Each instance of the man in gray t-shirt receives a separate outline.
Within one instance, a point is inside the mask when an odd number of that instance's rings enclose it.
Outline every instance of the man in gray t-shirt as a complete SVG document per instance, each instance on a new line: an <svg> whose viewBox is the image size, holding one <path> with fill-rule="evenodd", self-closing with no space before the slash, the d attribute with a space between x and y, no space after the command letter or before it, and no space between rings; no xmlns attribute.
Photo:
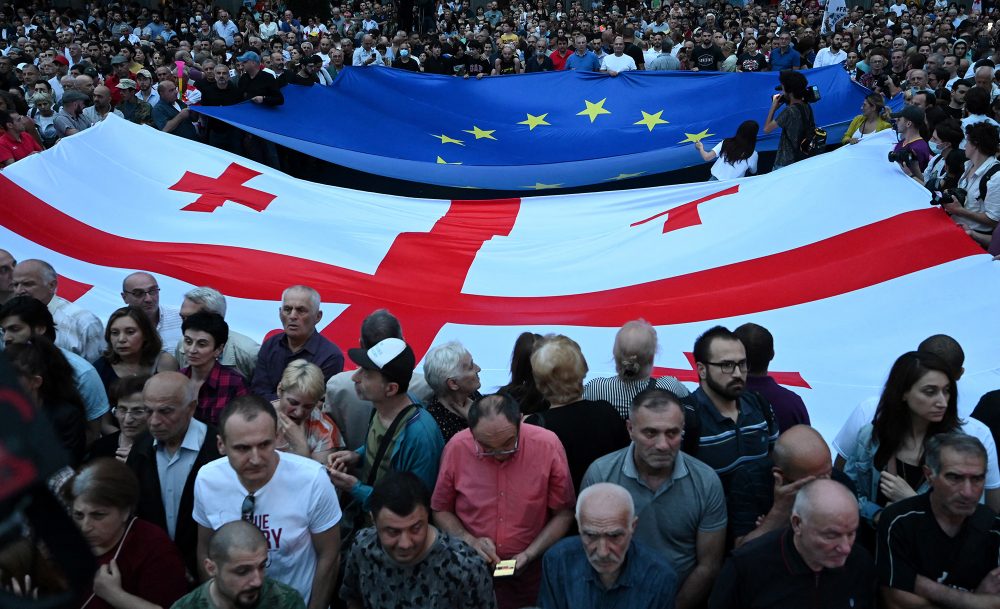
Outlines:
<svg viewBox="0 0 1000 609"><path fill-rule="evenodd" d="M414 473L393 470L375 485L369 500L374 527L361 530L355 538L347 554L341 597L350 606L361 606L372 609L493 609L497 607L492 578L484 560L467 544L430 525L430 491Z"/></svg>
<svg viewBox="0 0 1000 609"><path fill-rule="evenodd" d="M83 112L84 109L90 98L82 92L71 90L64 93L62 109L57 113L53 122L57 136L61 138L85 130L93 125Z"/></svg>
<svg viewBox="0 0 1000 609"><path fill-rule="evenodd" d="M624 487L632 495L638 520L635 537L666 556L676 570L680 587L677 597L677 606L698 606L706 600L723 559L726 537L726 504L720 480L712 468L680 451L685 415L675 395L660 389L650 389L640 393L633 402L627 424L632 440L631 446L600 458L591 465L583 478L581 489L600 482L609 482Z"/></svg>

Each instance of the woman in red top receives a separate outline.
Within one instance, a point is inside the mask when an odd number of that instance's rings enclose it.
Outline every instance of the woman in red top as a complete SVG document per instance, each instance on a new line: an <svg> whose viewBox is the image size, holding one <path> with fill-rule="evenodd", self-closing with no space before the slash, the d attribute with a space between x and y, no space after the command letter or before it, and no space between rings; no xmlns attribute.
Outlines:
<svg viewBox="0 0 1000 609"><path fill-rule="evenodd" d="M185 570L180 554L166 533L158 527L133 516L139 493L138 483L131 469L122 462L109 458L101 458L83 467L66 486L72 516L94 552L99 565L91 590L84 591L80 599L82 609L166 609L187 592Z"/></svg>

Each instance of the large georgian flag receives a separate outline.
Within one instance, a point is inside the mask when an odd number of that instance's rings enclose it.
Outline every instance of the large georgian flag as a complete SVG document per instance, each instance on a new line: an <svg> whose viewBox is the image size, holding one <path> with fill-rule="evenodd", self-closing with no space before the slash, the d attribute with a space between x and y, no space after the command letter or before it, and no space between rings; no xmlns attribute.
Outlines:
<svg viewBox="0 0 1000 609"><path fill-rule="evenodd" d="M432 344L459 338L482 366L485 390L506 382L511 346L520 331L563 332L581 343L593 375L613 374L611 347L617 326L643 316L659 331L658 373L695 379L688 354L697 335L718 322L731 328L750 320L769 328L777 339L773 374L804 397L817 425L829 438L858 400L877 392L893 360L933 332L955 336L966 350L965 411L984 390L999 387L1000 268L938 209L927 205L928 193L884 159L893 139L888 133L767 175L740 180L608 193L480 201L421 200L371 194L304 182L223 152L111 117L106 121L0 173L0 245L19 259L37 257L52 262L62 278L59 292L104 318L119 305L121 279L132 270L146 270L159 277L162 303L177 306L190 286L213 285L229 297L228 320L234 329L259 339L276 325L281 289L300 282L319 289L324 303L322 333L346 349L357 344L361 319L377 307L387 307L401 319L406 337L420 358Z"/></svg>

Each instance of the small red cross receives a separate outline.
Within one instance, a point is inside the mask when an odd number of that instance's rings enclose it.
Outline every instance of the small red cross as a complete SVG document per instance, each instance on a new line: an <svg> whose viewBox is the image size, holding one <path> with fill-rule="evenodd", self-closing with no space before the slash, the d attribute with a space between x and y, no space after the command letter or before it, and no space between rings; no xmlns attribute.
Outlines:
<svg viewBox="0 0 1000 609"><path fill-rule="evenodd" d="M629 227L635 227L666 215L668 219L664 222L663 233L691 226L698 225L702 223L698 209L699 204L721 197L737 193L740 187L736 185L699 199L685 203L681 205L639 221L632 223Z"/></svg>
<svg viewBox="0 0 1000 609"><path fill-rule="evenodd" d="M193 193L201 195L196 201L182 208L183 211L204 212L210 213L228 201L244 205L261 213L277 196L243 185L261 173L232 162L217 179L191 172L185 172L182 179L168 189L175 191Z"/></svg>
<svg viewBox="0 0 1000 609"><path fill-rule="evenodd" d="M686 352L684 354L691 367L690 369L678 368L654 367L653 372L653 376L672 376L683 382L693 382L698 383L700 379L697 372L697 366L693 354L694 353ZM768 375L781 385L809 388L812 388L799 372L779 372L769 371Z"/></svg>

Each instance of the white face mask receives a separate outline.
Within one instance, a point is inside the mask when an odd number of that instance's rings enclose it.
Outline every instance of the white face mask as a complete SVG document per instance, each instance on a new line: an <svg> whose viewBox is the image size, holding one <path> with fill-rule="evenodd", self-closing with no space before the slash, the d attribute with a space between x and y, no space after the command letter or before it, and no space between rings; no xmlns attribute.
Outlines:
<svg viewBox="0 0 1000 609"><path fill-rule="evenodd" d="M940 145L932 140L928 142L929 147L931 151L935 154L939 154L941 150L941 149Z"/></svg>

